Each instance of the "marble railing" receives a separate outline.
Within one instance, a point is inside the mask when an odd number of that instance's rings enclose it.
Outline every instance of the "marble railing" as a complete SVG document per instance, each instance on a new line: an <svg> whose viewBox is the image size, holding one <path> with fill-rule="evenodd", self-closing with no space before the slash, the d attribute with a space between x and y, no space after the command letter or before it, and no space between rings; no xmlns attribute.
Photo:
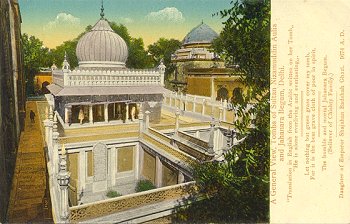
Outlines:
<svg viewBox="0 0 350 224"><path fill-rule="evenodd" d="M138 193L122 196L93 203L70 207L70 213L69 222L76 223L82 221L87 221L91 219L101 217L115 213L148 205L157 203L162 202L166 200L180 200L184 198L192 192L195 188L195 182L189 182L187 183L179 184Z"/></svg>
<svg viewBox="0 0 350 224"><path fill-rule="evenodd" d="M187 94L185 95L181 93L179 94L175 92L164 93L163 103L168 106L181 109L179 110L187 111L200 114L204 116L210 116L221 121L223 121L231 123L235 122L238 118L237 110L233 104L227 102L227 100L222 101L218 101L214 100L209 97L200 96ZM254 104L249 104L246 110L249 110ZM251 117L254 119L254 116Z"/></svg>
<svg viewBox="0 0 350 224"><path fill-rule="evenodd" d="M143 140L151 144L159 149L163 150L171 155L188 164L192 164L196 162L196 159L188 154L186 153L185 153L166 142L160 141L157 138L157 137L151 134L147 133L143 133L141 136L141 140Z"/></svg>
<svg viewBox="0 0 350 224"><path fill-rule="evenodd" d="M106 70L74 70L70 72L54 71L53 76L53 82L61 86L127 86L150 85L164 85L164 70L131 70L127 69L125 70L120 70L114 71Z"/></svg>

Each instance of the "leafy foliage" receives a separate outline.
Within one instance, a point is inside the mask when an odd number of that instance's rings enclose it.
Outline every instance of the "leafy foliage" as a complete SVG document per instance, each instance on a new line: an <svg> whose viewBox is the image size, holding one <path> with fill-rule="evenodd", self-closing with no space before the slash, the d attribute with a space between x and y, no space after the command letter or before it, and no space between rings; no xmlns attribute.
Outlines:
<svg viewBox="0 0 350 224"><path fill-rule="evenodd" d="M26 89L27 95L34 94L34 78L37 72L39 72L41 67L47 67L51 65L51 59L52 57L49 49L43 46L43 42L34 36L30 36L24 33L21 38L23 48L24 62L24 71L26 82Z"/></svg>
<svg viewBox="0 0 350 224"><path fill-rule="evenodd" d="M156 188L151 181L150 181L146 179L147 180L140 180L138 181L136 186L135 189L136 192L140 192L149 190L154 189Z"/></svg>
<svg viewBox="0 0 350 224"><path fill-rule="evenodd" d="M160 38L159 40L152 44L148 46L148 51L153 57L153 63L155 64L159 63L160 59L164 59L164 65L166 66L165 75L165 82L169 81L169 76L174 72L175 68L175 66L171 64L171 56L175 51L181 47L181 42L178 40L174 39L170 39Z"/></svg>
<svg viewBox="0 0 350 224"><path fill-rule="evenodd" d="M232 8L220 12L221 16L229 18L224 24L225 26L219 37L214 43L214 49L226 61L227 65L239 65L239 69L242 73L241 79L248 90L235 97L237 114L241 118L234 122L235 130L246 139L242 142L225 153L225 162L209 162L200 164L194 167L194 176L203 200L186 201L184 209L180 209L176 217L179 222L267 222L269 207L269 90L269 54L270 36L269 32L270 22L270 0L243 0L243 1L231 2ZM253 108L247 107L250 103L255 103ZM252 124L252 114L256 118Z"/></svg>
<svg viewBox="0 0 350 224"><path fill-rule="evenodd" d="M111 190L107 192L106 196L110 198L112 198L122 196L122 194L120 194L120 193L116 191Z"/></svg>

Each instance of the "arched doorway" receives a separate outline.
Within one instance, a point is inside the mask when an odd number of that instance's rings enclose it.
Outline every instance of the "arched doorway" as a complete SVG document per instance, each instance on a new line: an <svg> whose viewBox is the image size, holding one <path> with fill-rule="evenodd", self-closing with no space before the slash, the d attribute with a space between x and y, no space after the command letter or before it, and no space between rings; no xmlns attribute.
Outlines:
<svg viewBox="0 0 350 224"><path fill-rule="evenodd" d="M228 90L224 87L220 87L220 88L217 92L217 96L216 100L220 101L221 100L228 100Z"/></svg>
<svg viewBox="0 0 350 224"><path fill-rule="evenodd" d="M50 83L46 81L42 83L42 86L41 90L42 94L47 94L51 92L47 89L48 84L49 86L50 84Z"/></svg>

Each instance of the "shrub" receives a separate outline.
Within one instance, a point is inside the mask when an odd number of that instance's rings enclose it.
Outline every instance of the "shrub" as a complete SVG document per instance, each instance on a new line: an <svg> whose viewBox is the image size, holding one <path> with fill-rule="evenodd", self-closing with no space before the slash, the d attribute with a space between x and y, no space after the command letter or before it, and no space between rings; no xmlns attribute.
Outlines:
<svg viewBox="0 0 350 224"><path fill-rule="evenodd" d="M122 196L122 194L120 194L120 193L116 191L111 190L107 192L106 196L110 198L119 197L117 196Z"/></svg>
<svg viewBox="0 0 350 224"><path fill-rule="evenodd" d="M140 192L149 190L154 189L156 188L151 181L150 181L146 179L147 180L140 180L138 181L136 186L135 189L136 192Z"/></svg>

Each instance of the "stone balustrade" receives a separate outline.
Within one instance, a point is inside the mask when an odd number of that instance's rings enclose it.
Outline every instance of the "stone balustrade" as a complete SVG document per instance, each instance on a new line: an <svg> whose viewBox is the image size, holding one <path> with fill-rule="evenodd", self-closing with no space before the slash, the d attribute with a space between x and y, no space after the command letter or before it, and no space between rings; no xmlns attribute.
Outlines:
<svg viewBox="0 0 350 224"><path fill-rule="evenodd" d="M189 182L187 183L179 184L138 193L122 196L116 198L100 201L96 203L92 203L76 206L70 208L70 222L77 222L84 221L118 212L143 206L157 203L161 202L165 200L180 200L188 195L191 189L195 189L195 182Z"/></svg>
<svg viewBox="0 0 350 224"><path fill-rule="evenodd" d="M236 121L238 118L237 112L237 108L231 103L227 102L227 100L222 101L218 101L214 100L209 97L195 95L185 94L174 92L164 93L163 103L168 106L175 108L179 108L181 110L200 114L204 116L210 116L221 121L232 123ZM248 104L247 110L251 109L254 104Z"/></svg>
<svg viewBox="0 0 350 224"><path fill-rule="evenodd" d="M62 86L132 86L155 85L164 85L164 71L158 69L152 70L136 70L127 69L123 70L115 70L117 71L109 70L74 70L69 72L57 71L53 71L53 82L58 85Z"/></svg>

